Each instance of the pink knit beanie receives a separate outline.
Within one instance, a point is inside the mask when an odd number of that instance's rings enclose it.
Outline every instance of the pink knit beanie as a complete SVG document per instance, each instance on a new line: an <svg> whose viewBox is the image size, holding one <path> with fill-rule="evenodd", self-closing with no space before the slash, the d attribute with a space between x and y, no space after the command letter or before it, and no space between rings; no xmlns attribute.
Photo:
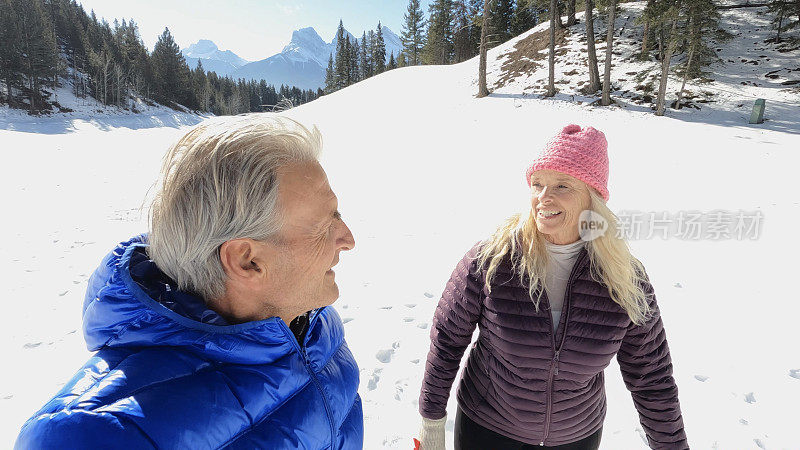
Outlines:
<svg viewBox="0 0 800 450"><path fill-rule="evenodd" d="M532 173L538 170L552 170L567 174L582 181L597 190L607 202L610 197L607 186L609 170L609 164L607 152L607 142L603 133L591 127L582 128L578 125L570 124L563 128L561 132L551 139L526 171L526 180L529 186Z"/></svg>

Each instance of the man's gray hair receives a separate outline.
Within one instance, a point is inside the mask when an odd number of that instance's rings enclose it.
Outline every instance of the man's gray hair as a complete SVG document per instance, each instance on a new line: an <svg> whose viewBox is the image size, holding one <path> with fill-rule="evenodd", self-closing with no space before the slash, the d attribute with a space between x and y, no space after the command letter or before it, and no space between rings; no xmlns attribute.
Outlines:
<svg viewBox="0 0 800 450"><path fill-rule="evenodd" d="M294 120L272 114L263 113L215 119L194 128L171 147L164 158L159 187L150 210L149 255L164 273L178 283L178 289L196 293L208 302L224 296L227 277L220 262L219 249L225 241L246 237L262 242L282 230L282 218L278 203L278 170L286 165L318 160L321 147L321 138L316 126L310 130Z"/></svg>

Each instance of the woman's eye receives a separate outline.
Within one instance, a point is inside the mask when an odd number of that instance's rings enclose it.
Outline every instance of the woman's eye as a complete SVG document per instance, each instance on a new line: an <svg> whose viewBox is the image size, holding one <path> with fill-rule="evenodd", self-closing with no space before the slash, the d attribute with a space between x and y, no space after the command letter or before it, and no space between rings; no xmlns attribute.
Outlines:
<svg viewBox="0 0 800 450"><path fill-rule="evenodd" d="M565 189L568 187L564 185L560 185L557 187L564 189Z"/></svg>

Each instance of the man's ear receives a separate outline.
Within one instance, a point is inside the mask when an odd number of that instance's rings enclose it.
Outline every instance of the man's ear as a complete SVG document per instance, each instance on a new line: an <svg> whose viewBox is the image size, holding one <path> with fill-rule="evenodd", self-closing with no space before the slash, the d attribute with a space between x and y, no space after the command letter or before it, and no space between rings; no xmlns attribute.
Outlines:
<svg viewBox="0 0 800 450"><path fill-rule="evenodd" d="M226 274L230 279L235 280L246 281L265 276L266 272L265 258L264 258L257 242L251 239L244 239L235 239L224 242L221 246L219 252L221 264Z"/></svg>

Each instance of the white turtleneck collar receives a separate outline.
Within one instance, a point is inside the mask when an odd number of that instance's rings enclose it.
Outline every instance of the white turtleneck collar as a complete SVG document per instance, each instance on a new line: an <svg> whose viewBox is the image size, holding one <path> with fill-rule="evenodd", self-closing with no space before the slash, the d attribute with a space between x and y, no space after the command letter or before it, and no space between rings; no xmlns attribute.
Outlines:
<svg viewBox="0 0 800 450"><path fill-rule="evenodd" d="M554 244L546 240L545 239L545 244L547 249L550 254L561 255L577 255L581 249L585 247L586 241L579 239L573 243L560 245L558 244Z"/></svg>
<svg viewBox="0 0 800 450"><path fill-rule="evenodd" d="M565 291L569 276L579 254L586 244L586 241L580 240L573 243L561 245L544 241L549 258L546 274L546 290L551 309L554 332L557 330L565 301Z"/></svg>

